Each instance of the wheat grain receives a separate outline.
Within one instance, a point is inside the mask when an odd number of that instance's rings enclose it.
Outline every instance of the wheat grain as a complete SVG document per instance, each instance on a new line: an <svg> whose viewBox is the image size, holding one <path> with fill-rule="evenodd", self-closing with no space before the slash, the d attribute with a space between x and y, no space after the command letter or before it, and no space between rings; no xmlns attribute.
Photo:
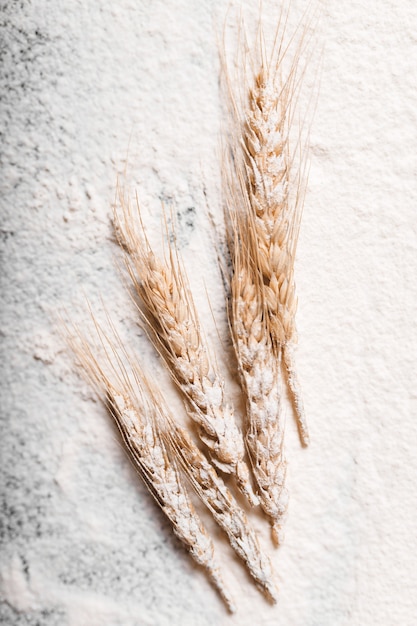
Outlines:
<svg viewBox="0 0 417 626"><path fill-rule="evenodd" d="M250 484L249 471L244 459L245 448L243 436L236 424L233 407L225 401L223 381L205 343L191 293L181 264L170 247L168 259L164 263L155 257L144 234L139 234L134 227L134 218L129 204L122 201L122 215L115 214L115 222L120 241L129 252L128 268L136 291L145 307L145 319L153 332L152 337L168 366L176 383L188 400L190 416L199 427L199 436L212 453L212 460L219 469L236 477L238 487L252 505L259 504Z"/></svg>
<svg viewBox="0 0 417 626"><path fill-rule="evenodd" d="M251 527L244 512L241 508L216 472L185 431L171 423L167 430L167 438L173 448L182 460L183 466L198 495L210 510L215 520L227 534L230 544L237 554L243 561L259 589L273 602L277 602L277 589L274 582L272 568L269 558L262 552L255 532Z"/></svg>
<svg viewBox="0 0 417 626"><path fill-rule="evenodd" d="M161 422L160 406L149 393L149 388L143 375L134 364L130 362L130 376L111 341L106 338L105 360L113 373L112 381L97 360L88 342L78 333L77 339L69 339L69 344L76 355L79 363L110 411L119 429L134 466L159 505L172 524L174 533L187 548L195 561L204 568L231 613L235 611L234 601L224 583L214 557L214 546L191 501L175 463L170 457L158 426ZM106 336L96 325L101 341ZM116 368L109 360L116 360Z"/></svg>

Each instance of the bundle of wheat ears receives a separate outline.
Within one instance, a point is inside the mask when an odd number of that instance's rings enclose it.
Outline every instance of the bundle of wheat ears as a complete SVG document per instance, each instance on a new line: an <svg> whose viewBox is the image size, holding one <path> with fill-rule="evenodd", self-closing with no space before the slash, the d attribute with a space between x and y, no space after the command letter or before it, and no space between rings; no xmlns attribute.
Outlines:
<svg viewBox="0 0 417 626"><path fill-rule="evenodd" d="M308 445L309 437L294 360L296 339L294 265L301 213L304 183L302 160L305 156L301 130L293 132L297 97L301 78L300 62L305 44L304 28L288 39L285 18L281 19L269 55L261 27L257 32L255 50L239 55L242 77L237 88L229 70L225 70L230 115L229 136L224 165L224 209L228 255L229 326L237 364L237 376L246 405L246 415L240 416L226 397L225 383L203 330L174 237L168 237L168 254L158 259L148 239L138 202L131 202L122 191L118 196L113 221L117 241L122 250L140 321L161 357L183 399L189 419L187 431L168 409L158 391L154 389L135 356L127 352L111 322L107 332L95 321L96 336L101 347L101 355L79 330L72 332L69 342L81 366L117 424L134 466L193 558L204 568L231 612L236 609L214 558L214 545L187 493L190 485L223 531L261 592L273 603L278 599L271 563L250 523L250 508L260 506L270 522L273 543L281 544L288 503L287 468L282 394L286 384L292 399L302 445ZM241 492L239 498L232 495L235 488Z"/></svg>

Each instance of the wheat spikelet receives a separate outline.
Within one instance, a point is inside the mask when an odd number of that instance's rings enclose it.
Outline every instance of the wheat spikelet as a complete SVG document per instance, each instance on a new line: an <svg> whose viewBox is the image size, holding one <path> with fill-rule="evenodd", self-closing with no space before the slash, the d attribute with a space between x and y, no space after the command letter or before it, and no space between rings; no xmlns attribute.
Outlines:
<svg viewBox="0 0 417 626"><path fill-rule="evenodd" d="M134 466L159 505L172 524L174 533L187 548L195 561L206 570L212 582L224 601L230 612L235 612L234 602L224 583L220 572L214 558L214 546L191 501L175 463L170 457L158 426L162 421L159 404L152 395L143 374L130 362L131 376L126 370L125 366L113 345L106 336L106 359L113 373L112 381L96 359L87 341L78 332L78 337L68 341L86 375L108 407L119 429ZM118 371L110 364L110 359L116 360ZM104 337L103 333L96 325L101 341Z"/></svg>
<svg viewBox="0 0 417 626"><path fill-rule="evenodd" d="M216 472L185 431L171 423L167 431L167 438L173 448L182 460L182 464L198 495L210 510L215 520L227 534L232 547L245 564L259 589L273 602L277 602L277 590L273 580L273 572L269 558L262 553L255 531L250 526L245 514Z"/></svg>
<svg viewBox="0 0 417 626"><path fill-rule="evenodd" d="M154 255L146 238L138 234L134 227L135 222L129 205L122 201L122 217L116 214L115 219L119 239L128 250L130 257L128 268L136 291L145 307L145 318L153 331L153 339L169 367L176 383L189 401L189 414L199 427L199 436L211 452L213 461L219 469L236 477L238 487L252 505L259 504L250 484L249 471L244 459L245 448L243 436L236 424L233 407L226 403L224 396L224 382L210 356L201 331L197 314L182 266L170 247L169 259L164 264Z"/></svg>

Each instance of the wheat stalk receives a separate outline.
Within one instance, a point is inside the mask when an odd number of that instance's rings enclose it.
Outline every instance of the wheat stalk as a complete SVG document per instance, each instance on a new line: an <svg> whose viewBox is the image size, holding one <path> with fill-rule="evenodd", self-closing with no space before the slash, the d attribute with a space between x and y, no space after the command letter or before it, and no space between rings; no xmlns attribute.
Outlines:
<svg viewBox="0 0 417 626"><path fill-rule="evenodd" d="M235 612L234 602L224 583L214 557L214 546L190 499L175 462L170 456L160 431L159 424L163 421L160 404L156 401L144 376L124 353L130 367L130 376L113 343L104 334L96 323L96 328L102 343L106 342L105 359L113 374L112 381L94 356L89 343L78 333L76 338L67 339L83 370L114 418L135 468L160 507L172 524L174 533L187 548L194 560L205 569L215 587L221 596L230 612ZM116 360L118 373L111 362Z"/></svg>
<svg viewBox="0 0 417 626"><path fill-rule="evenodd" d="M190 438L186 431L171 423L167 431L167 439L182 461L183 467L198 495L210 510L215 520L227 534L230 544L237 554L243 561L259 589L273 602L277 602L277 590L274 583L272 567L269 558L262 553L255 531L251 528L245 514L214 469Z"/></svg>
<svg viewBox="0 0 417 626"><path fill-rule="evenodd" d="M190 416L199 427L199 436L212 453L212 460L219 469L236 477L238 487L252 505L259 504L250 484L249 471L244 459L245 449L243 436L236 424L233 407L224 400L224 383L206 345L183 267L170 246L168 259L164 263L155 256L143 232L139 234L134 227L134 221L129 203L121 201L122 215L115 214L115 223L120 243L129 251L128 269L135 289L145 308L145 319L153 332L151 336L167 364L177 385L188 400Z"/></svg>

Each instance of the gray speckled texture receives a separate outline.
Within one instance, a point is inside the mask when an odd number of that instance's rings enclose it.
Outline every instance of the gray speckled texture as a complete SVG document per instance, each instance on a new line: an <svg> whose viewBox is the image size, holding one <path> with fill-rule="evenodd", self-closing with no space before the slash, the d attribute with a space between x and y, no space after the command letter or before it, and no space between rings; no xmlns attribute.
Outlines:
<svg viewBox="0 0 417 626"><path fill-rule="evenodd" d="M226 333L223 297L210 238L203 187L212 210L220 215L219 140L222 116L216 34L227 9L222 1L169 0L37 1L0 2L1 38L1 298L1 498L0 623L10 626L208 626L226 624L241 626L411 626L415 625L416 532L416 310L417 96L415 70L417 65L416 2L323 2L323 19L317 37L324 44L320 96L311 134L311 169L297 263L299 348L298 359L312 435L311 449L300 450L290 412L287 421L291 503L284 548L273 552L265 524L255 518L263 544L273 556L282 594L279 605L271 608L253 587L217 531L215 537L224 570L240 610L230 618L204 576L191 562L131 467L108 416L76 372L55 327L57 311L67 310L74 321L86 320L84 292L100 316L102 295L119 330L157 377L160 365L135 322L135 313L115 268L110 216L117 173L124 170L128 150L128 180L139 187L152 239L158 241L161 228L161 200L178 215L179 242L211 341L219 343L205 292L207 288L220 334ZM274 20L274 2L265 2L264 13ZM305 2L293 2L295 15L301 15ZM167 380L161 379L167 395L173 395ZM256 11L256 2L245 2L246 9Z"/></svg>

